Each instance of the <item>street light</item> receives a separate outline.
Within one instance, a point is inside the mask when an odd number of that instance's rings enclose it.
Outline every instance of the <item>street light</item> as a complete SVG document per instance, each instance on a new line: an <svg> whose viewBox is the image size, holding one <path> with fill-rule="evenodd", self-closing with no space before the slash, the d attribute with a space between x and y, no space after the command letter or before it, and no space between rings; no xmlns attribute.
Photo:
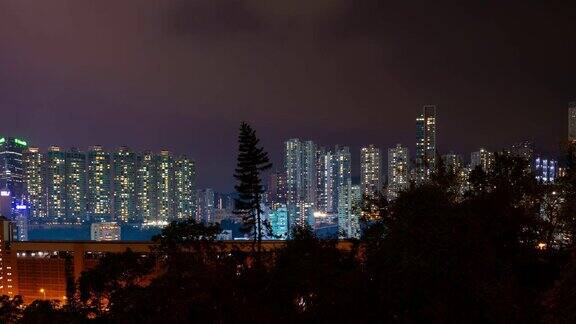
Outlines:
<svg viewBox="0 0 576 324"><path fill-rule="evenodd" d="M42 288L38 291L43 294L43 299L46 299L46 292L44 288Z"/></svg>

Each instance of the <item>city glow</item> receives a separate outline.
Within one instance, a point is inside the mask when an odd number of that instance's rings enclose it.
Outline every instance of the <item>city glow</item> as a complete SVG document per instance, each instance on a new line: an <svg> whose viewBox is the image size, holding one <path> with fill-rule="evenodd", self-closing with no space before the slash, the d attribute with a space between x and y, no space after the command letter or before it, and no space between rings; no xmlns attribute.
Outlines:
<svg viewBox="0 0 576 324"><path fill-rule="evenodd" d="M317 218L324 218L328 216L328 214L324 212L319 211L315 211L317 212L314 212L314 217Z"/></svg>

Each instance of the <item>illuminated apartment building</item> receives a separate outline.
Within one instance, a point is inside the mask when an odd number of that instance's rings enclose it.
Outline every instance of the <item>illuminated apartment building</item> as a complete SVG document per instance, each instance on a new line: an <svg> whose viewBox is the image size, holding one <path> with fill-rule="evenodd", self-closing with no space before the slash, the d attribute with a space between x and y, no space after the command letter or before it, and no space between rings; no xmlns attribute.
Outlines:
<svg viewBox="0 0 576 324"><path fill-rule="evenodd" d="M87 212L88 216L91 221L99 221L110 220L111 216L111 167L110 154L104 151L101 146L93 146L89 151L87 155Z"/></svg>
<svg viewBox="0 0 576 324"><path fill-rule="evenodd" d="M196 212L196 205L197 201L196 194L196 175L195 162L185 156L182 156L176 160L174 165L175 169L174 173L175 181L174 179L175 189L175 217L180 220L189 219L194 219Z"/></svg>
<svg viewBox="0 0 576 324"><path fill-rule="evenodd" d="M404 147L397 143L397 146L388 150L388 199L391 200L395 199L401 191L408 189L409 183L409 152L408 148Z"/></svg>
<svg viewBox="0 0 576 324"><path fill-rule="evenodd" d="M136 184L136 218L141 221L148 222L155 221L155 217L157 208L156 180L156 170L154 162L154 155L149 151L147 151L138 156L137 161Z"/></svg>
<svg viewBox="0 0 576 324"><path fill-rule="evenodd" d="M66 222L71 223L80 223L86 220L86 155L74 148L73 148L65 153L65 204Z"/></svg>
<svg viewBox="0 0 576 324"><path fill-rule="evenodd" d="M432 172L434 172L436 164L436 155L437 151L436 144L436 119L437 107L434 105L425 105L423 108L423 113L416 119L416 160L416 182L421 183L428 180Z"/></svg>
<svg viewBox="0 0 576 324"><path fill-rule="evenodd" d="M369 146L361 148L360 153L360 174L362 195L371 196L381 191L381 155L380 150L373 145L369 145Z"/></svg>
<svg viewBox="0 0 576 324"><path fill-rule="evenodd" d="M51 146L46 154L44 170L44 176L46 195L47 221L54 223L64 223L66 216L66 154L58 146Z"/></svg>
<svg viewBox="0 0 576 324"><path fill-rule="evenodd" d="M301 141L298 139L291 139L285 142L285 161L286 183L286 197L290 227L298 225L302 225L306 223L313 225L313 210L316 203L317 186L316 163L316 145L311 141Z"/></svg>
<svg viewBox="0 0 576 324"><path fill-rule="evenodd" d="M40 153L38 148L29 147L23 154L24 184L24 189L25 195L24 200L29 203L29 214L32 220L38 221L42 222L46 220L46 198L44 188L43 174L44 160L44 155Z"/></svg>
<svg viewBox="0 0 576 324"><path fill-rule="evenodd" d="M159 155L155 156L156 176L157 204L157 210L156 221L164 222L168 222L173 218L174 214L174 159L169 151L162 150Z"/></svg>
<svg viewBox="0 0 576 324"><path fill-rule="evenodd" d="M135 153L127 147L122 147L113 154L113 194L114 220L120 222L127 222L136 219L136 176L137 172L136 157Z"/></svg>

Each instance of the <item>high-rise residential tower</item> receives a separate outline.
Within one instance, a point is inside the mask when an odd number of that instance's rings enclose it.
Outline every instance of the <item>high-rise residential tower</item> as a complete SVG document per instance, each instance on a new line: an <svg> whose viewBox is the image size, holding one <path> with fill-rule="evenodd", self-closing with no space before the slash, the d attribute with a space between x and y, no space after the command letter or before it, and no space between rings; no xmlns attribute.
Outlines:
<svg viewBox="0 0 576 324"><path fill-rule="evenodd" d="M325 179L327 165L325 159L328 152L327 147L318 146L316 153L316 201L315 206L318 211L326 211L325 204L326 199L325 197L326 177Z"/></svg>
<svg viewBox="0 0 576 324"><path fill-rule="evenodd" d="M360 164L361 188L363 195L370 196L378 193L381 189L381 155L380 150L373 145L370 145L366 147L362 147L360 152L361 158Z"/></svg>
<svg viewBox="0 0 576 324"><path fill-rule="evenodd" d="M392 200L396 198L400 192L407 189L409 185L409 152L408 148L404 147L397 143L396 147L388 149L388 199Z"/></svg>
<svg viewBox="0 0 576 324"><path fill-rule="evenodd" d="M318 172L321 179L319 182L318 210L328 213L336 213L338 208L337 195L337 191L338 189L336 184L337 178L336 157L334 152L330 150L326 150L326 152L319 156L320 163L322 164L322 169Z"/></svg>
<svg viewBox="0 0 576 324"><path fill-rule="evenodd" d="M170 152L166 150L162 150L159 155L155 156L156 177L157 203L157 216L156 221L165 222L169 222L174 216L174 160Z"/></svg>
<svg viewBox="0 0 576 324"><path fill-rule="evenodd" d="M129 147L123 146L112 154L112 187L114 220L118 222L127 222L136 219L136 184L137 162L136 154Z"/></svg>
<svg viewBox="0 0 576 324"><path fill-rule="evenodd" d="M352 186L350 178L345 183L340 185L338 189L339 193L338 202L338 234L341 239L353 238L360 239L360 208L359 204L361 200L362 194L361 188L358 186Z"/></svg>
<svg viewBox="0 0 576 324"><path fill-rule="evenodd" d="M340 187L347 185L348 182L351 182L351 172L352 160L350 151L349 147L345 146L335 146L335 187L339 190ZM340 200L338 198L339 192L336 192L336 196L334 200L336 203Z"/></svg>
<svg viewBox="0 0 576 324"><path fill-rule="evenodd" d="M215 195L212 189L206 188L208 189L204 189L198 190L197 197L198 199L196 220L206 224L210 224L214 222L215 202Z"/></svg>
<svg viewBox="0 0 576 324"><path fill-rule="evenodd" d="M43 174L44 160L44 155L35 147L31 147L23 153L24 185L25 199L29 204L30 218L35 221L43 222L46 221L46 194L44 190L45 187Z"/></svg>
<svg viewBox="0 0 576 324"><path fill-rule="evenodd" d="M434 105L424 105L422 114L416 119L416 155L415 159L416 165L416 182L421 183L427 181L434 170L436 165L436 155L437 151L436 144L436 121L437 107Z"/></svg>
<svg viewBox="0 0 576 324"><path fill-rule="evenodd" d="M285 207L286 201L286 176L285 172L272 172L270 175L267 191L268 193L268 199L271 206L273 210L281 206Z"/></svg>
<svg viewBox="0 0 576 324"><path fill-rule="evenodd" d="M290 139L285 144L285 160L286 182L286 197L289 214L289 222L291 227L297 225L302 225L306 222L313 226L313 210L316 203L317 184L316 163L316 145L311 141L305 141L303 142L298 139Z"/></svg>
<svg viewBox="0 0 576 324"><path fill-rule="evenodd" d="M154 156L151 151L146 151L138 156L137 161L136 186L136 217L138 221L151 222L156 220L157 208L156 170Z"/></svg>
<svg viewBox="0 0 576 324"><path fill-rule="evenodd" d="M197 197L196 196L197 191L196 188L196 173L195 162L185 156L180 156L175 163L175 207L176 219L181 220L190 219L194 219L196 212Z"/></svg>
<svg viewBox="0 0 576 324"><path fill-rule="evenodd" d="M66 211L66 154L58 146L51 146L46 154L44 170L44 176L47 204L47 221L53 223L61 223L65 221Z"/></svg>
<svg viewBox="0 0 576 324"><path fill-rule="evenodd" d="M65 203L66 222L71 223L80 223L86 220L86 155L74 147L65 153Z"/></svg>
<svg viewBox="0 0 576 324"><path fill-rule="evenodd" d="M114 221L125 223L136 219L136 183L137 161L135 153L127 147L123 146L113 153L113 199Z"/></svg>
<svg viewBox="0 0 576 324"><path fill-rule="evenodd" d="M111 206L111 167L110 154L104 151L102 147L97 145L92 147L87 154L87 213L90 220L97 221L109 221L112 215Z"/></svg>

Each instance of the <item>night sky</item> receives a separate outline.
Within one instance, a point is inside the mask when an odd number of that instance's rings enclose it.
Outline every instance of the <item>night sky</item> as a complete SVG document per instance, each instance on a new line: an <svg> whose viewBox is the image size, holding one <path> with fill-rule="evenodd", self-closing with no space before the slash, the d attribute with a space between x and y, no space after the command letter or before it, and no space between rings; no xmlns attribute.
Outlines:
<svg viewBox="0 0 576 324"><path fill-rule="evenodd" d="M523 139L533 139L540 153L554 154L567 131L567 102L576 99L576 10L575 1L462 1L467 4L449 5L434 1L411 2L405 5L373 0L210 0L154 1L150 0L50 1L0 0L0 103L2 134L22 136L43 149L50 145L86 147L97 143L112 149L125 144L137 150L165 148L194 157L198 161L199 186L232 191L238 124L243 120L250 122L257 130L278 169L282 164L283 140L293 137L311 139L323 145L351 145L356 162L359 145L373 143L384 150L400 142L413 148L415 140L415 119L424 104L438 104L438 145L441 153L452 150L465 155L483 145L493 150Z"/></svg>

